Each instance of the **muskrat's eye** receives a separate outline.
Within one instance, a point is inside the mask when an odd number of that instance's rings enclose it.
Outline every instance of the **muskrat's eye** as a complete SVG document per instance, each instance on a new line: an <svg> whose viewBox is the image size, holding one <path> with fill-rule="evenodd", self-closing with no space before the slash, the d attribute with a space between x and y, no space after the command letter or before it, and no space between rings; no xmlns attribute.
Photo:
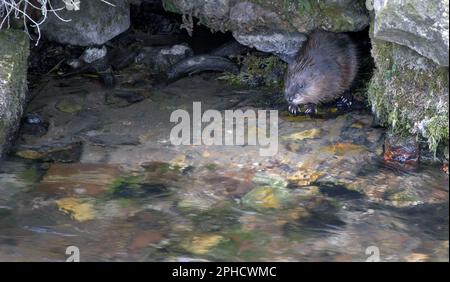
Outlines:
<svg viewBox="0 0 450 282"><path fill-rule="evenodd" d="M303 89L304 87L303 83L302 85L301 83L298 87L299 89Z"/></svg>

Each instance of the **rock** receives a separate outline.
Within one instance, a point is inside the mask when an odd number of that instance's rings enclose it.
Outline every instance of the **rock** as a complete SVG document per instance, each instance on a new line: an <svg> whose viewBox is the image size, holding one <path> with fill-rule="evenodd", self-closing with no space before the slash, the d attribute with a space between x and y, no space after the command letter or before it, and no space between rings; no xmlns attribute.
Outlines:
<svg viewBox="0 0 450 282"><path fill-rule="evenodd" d="M25 116L25 117L20 130L20 135L29 135L36 136L40 137L46 134L48 130L49 124L48 122L44 120L44 118L39 115L35 114L29 114Z"/></svg>
<svg viewBox="0 0 450 282"><path fill-rule="evenodd" d="M216 198L211 197L208 195L195 191L190 191L186 193L183 193L182 199L177 203L177 208L178 208L184 212L189 211L205 211L210 209L220 201Z"/></svg>
<svg viewBox="0 0 450 282"><path fill-rule="evenodd" d="M290 140L295 140L299 141L307 139L315 139L320 137L322 133L320 129L312 128L314 129L306 130L299 132L293 133L289 135L283 137L283 139Z"/></svg>
<svg viewBox="0 0 450 282"><path fill-rule="evenodd" d="M367 151L367 148L364 146L351 143L337 143L321 148L321 152L331 153L336 155L339 156L343 156L349 154L359 154Z"/></svg>
<svg viewBox="0 0 450 282"><path fill-rule="evenodd" d="M70 215L74 220L81 222L91 220L95 218L95 213L93 208L93 204L85 200L69 197L71 198L64 198L56 201L58 206L59 210Z"/></svg>
<svg viewBox="0 0 450 282"><path fill-rule="evenodd" d="M401 166L404 168L417 168L419 164L420 160L420 150L419 145L414 137L404 137L404 138L390 134L386 137L384 147L384 161L389 164L396 166Z"/></svg>
<svg viewBox="0 0 450 282"><path fill-rule="evenodd" d="M440 67L432 61L422 56L408 48L397 44L383 41L374 38L372 33L372 52L376 65L375 71L368 88L368 100L380 124L388 127L394 132L400 135L418 136L428 141L429 149L435 154L441 155L444 148L448 146L449 134L448 113L449 71L447 67Z"/></svg>
<svg viewBox="0 0 450 282"><path fill-rule="evenodd" d="M61 99L55 104L55 108L60 111L64 113L76 113L82 110L83 108L84 100L82 97L73 95L71 96L65 97Z"/></svg>
<svg viewBox="0 0 450 282"><path fill-rule="evenodd" d="M93 62L106 56L107 54L107 50L105 46L103 46L100 48L92 47L86 48L80 58L83 62L88 63L88 64Z"/></svg>
<svg viewBox="0 0 450 282"><path fill-rule="evenodd" d="M114 107L125 107L130 105L136 103L143 101L145 98L144 96L136 92L137 91L119 89L115 89L115 90L105 93L105 103Z"/></svg>
<svg viewBox="0 0 450 282"><path fill-rule="evenodd" d="M291 199L289 190L283 188L264 186L266 187L259 187L255 188L245 195L242 199L242 204L247 207L260 211L274 209L278 209L284 207L289 203Z"/></svg>
<svg viewBox="0 0 450 282"><path fill-rule="evenodd" d="M374 24L374 38L396 43L408 47L438 64L442 66L449 66L449 2L445 0L422 1L418 0L403 1L387 0L374 0L373 6L375 15Z"/></svg>
<svg viewBox="0 0 450 282"><path fill-rule="evenodd" d="M299 187L308 186L315 182L324 175L324 173L307 168L308 169L300 169L294 173L289 176L288 179L293 185Z"/></svg>
<svg viewBox="0 0 450 282"><path fill-rule="evenodd" d="M207 235L202 235L194 236L183 242L181 246L188 251L194 254L199 255L206 254L209 250L225 240L225 238L219 235L209 234L205 234Z"/></svg>
<svg viewBox="0 0 450 282"><path fill-rule="evenodd" d="M157 72L163 72L167 70L172 66L181 61L193 55L193 51L190 47L183 45L174 45L170 47L144 47L142 51L138 55L136 58L136 62L149 66L153 70Z"/></svg>
<svg viewBox="0 0 450 282"><path fill-rule="evenodd" d="M263 173L257 173L253 178L252 182L258 185L266 185L272 187L282 188L286 188L288 186L288 182L282 177L278 175L271 175Z"/></svg>
<svg viewBox="0 0 450 282"><path fill-rule="evenodd" d="M273 52L286 60L294 54L304 40L304 34L318 28L337 32L362 30L369 25L369 17L363 1L354 0L300 1L274 1L264 0L260 1L200 0L187 1L183 0L163 0L165 10L186 15L192 15L200 19L200 22L214 30L231 31L236 39L244 45L253 46L263 52ZM189 17L184 17L185 21L184 27L191 31L194 27L192 21L189 21Z"/></svg>
<svg viewBox="0 0 450 282"><path fill-rule="evenodd" d="M77 69L83 66L84 64L84 62L82 60L78 59L69 59L64 62L64 63L72 69L72 70Z"/></svg>
<svg viewBox="0 0 450 282"><path fill-rule="evenodd" d="M234 36L238 42L243 45L248 46L267 53L272 53L276 55L286 62L288 63L292 61L303 43L307 39L305 35L301 33L294 32L290 33L284 32L262 31L264 32L257 33L253 32L253 33L242 34L236 33Z"/></svg>
<svg viewBox="0 0 450 282"><path fill-rule="evenodd" d="M29 42L26 34L20 31L12 30L1 30L0 33L0 159L3 153L7 150L17 130L22 113L26 97L27 83L27 59L29 52Z"/></svg>
<svg viewBox="0 0 450 282"><path fill-rule="evenodd" d="M137 251L154 244L158 243L164 239L163 235L159 232L154 230L147 230L143 231L140 231L135 234L132 240L132 241L128 247L130 251Z"/></svg>
<svg viewBox="0 0 450 282"><path fill-rule="evenodd" d="M91 164L52 164L44 176L37 189L40 193L46 193L52 195L62 195L68 197L72 197L78 195L83 195L96 196L103 193L108 190L110 186L114 184L116 179L119 177L121 171L118 167L113 165Z"/></svg>
<svg viewBox="0 0 450 282"><path fill-rule="evenodd" d="M42 34L50 40L55 41L59 43L83 46L97 45L101 45L128 29L130 25L130 13L128 0L118 0L114 2L114 7L107 4L101 1L81 1L80 11L70 11L65 9L58 11L58 15L63 19L71 21L68 22L62 21L56 17L53 13L49 13L47 19L41 27Z"/></svg>
<svg viewBox="0 0 450 282"><path fill-rule="evenodd" d="M449 165L448 163L444 163L442 166L442 171L448 175L449 175Z"/></svg>
<svg viewBox="0 0 450 282"><path fill-rule="evenodd" d="M75 142L73 143L57 143L34 145L20 145L16 148L15 153L18 157L34 160L38 160L46 162L63 162L67 163L79 161L81 156L82 150L82 142Z"/></svg>

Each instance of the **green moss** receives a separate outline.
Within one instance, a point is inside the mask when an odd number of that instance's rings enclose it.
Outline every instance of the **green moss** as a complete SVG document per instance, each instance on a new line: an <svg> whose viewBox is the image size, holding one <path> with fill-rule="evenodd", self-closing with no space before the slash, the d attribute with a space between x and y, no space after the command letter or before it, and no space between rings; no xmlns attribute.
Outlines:
<svg viewBox="0 0 450 282"><path fill-rule="evenodd" d="M167 11L177 13L179 12L177 8L171 0L164 0L162 1L164 9Z"/></svg>
<svg viewBox="0 0 450 282"><path fill-rule="evenodd" d="M155 181L148 181L144 175L136 174L132 174L128 175L122 176L114 180L106 194L107 198L111 197L121 199L132 199L143 200L147 199L163 197L171 195L172 191L169 187L164 184L160 183L158 179L155 179Z"/></svg>
<svg viewBox="0 0 450 282"><path fill-rule="evenodd" d="M393 133L404 136L414 135L421 139L425 139L428 143L430 151L436 155L439 147L447 145L449 141L448 116L448 68L440 68L432 62L424 58L425 62L421 65L415 61L413 67L398 64L395 58L395 54L405 54L409 56L418 56L406 52L412 52L405 47L391 43L372 39L372 53L376 63L376 69L368 88L368 99L373 111L382 125L387 126Z"/></svg>
<svg viewBox="0 0 450 282"><path fill-rule="evenodd" d="M428 123L425 128L425 132L424 134L427 139L430 150L436 155L438 150L439 146L443 144L443 146L448 145L449 139L449 121L448 116L434 116Z"/></svg>
<svg viewBox="0 0 450 282"><path fill-rule="evenodd" d="M31 184L36 183L40 180L40 175L36 169L35 167L27 169L20 173L19 178L20 178L26 182Z"/></svg>
<svg viewBox="0 0 450 282"><path fill-rule="evenodd" d="M241 67L241 71L238 75L230 74L225 75L219 78L233 85L237 85L242 86L242 85L253 86L265 86L277 90L281 90L284 84L283 77L288 65L276 56L259 56L252 54L239 57L238 60Z"/></svg>
<svg viewBox="0 0 450 282"><path fill-rule="evenodd" d="M219 166L217 164L213 163L208 163L210 164L206 164L205 167L207 169L211 171L215 171L217 170Z"/></svg>

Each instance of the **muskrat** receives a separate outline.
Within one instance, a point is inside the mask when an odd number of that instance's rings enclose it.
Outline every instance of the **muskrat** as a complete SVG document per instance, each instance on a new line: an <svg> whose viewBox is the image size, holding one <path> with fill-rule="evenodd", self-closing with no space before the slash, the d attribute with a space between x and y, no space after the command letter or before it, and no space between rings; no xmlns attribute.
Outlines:
<svg viewBox="0 0 450 282"><path fill-rule="evenodd" d="M357 74L358 68L358 55L356 46L347 34L329 32L320 30L316 30L309 35L307 40L299 50L294 60L289 65L285 78L285 84L284 95L289 104L289 112L295 115L300 112L299 105L306 105L305 114L315 114L317 103L329 102L341 97L341 100L348 108L351 104L351 100L346 96L341 96L347 93Z"/></svg>

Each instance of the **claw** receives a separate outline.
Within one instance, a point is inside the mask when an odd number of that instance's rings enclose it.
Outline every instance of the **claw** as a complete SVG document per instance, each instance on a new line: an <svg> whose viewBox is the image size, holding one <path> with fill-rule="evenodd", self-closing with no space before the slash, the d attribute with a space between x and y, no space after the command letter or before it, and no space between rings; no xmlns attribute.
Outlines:
<svg viewBox="0 0 450 282"><path fill-rule="evenodd" d="M295 116L299 114L300 112L299 107L296 105L292 105L291 103L288 107L288 109L289 113Z"/></svg>
<svg viewBox="0 0 450 282"><path fill-rule="evenodd" d="M314 104L308 104L306 108L305 113L306 114L310 116L314 116L316 113L316 105Z"/></svg>
<svg viewBox="0 0 450 282"><path fill-rule="evenodd" d="M342 96L338 99L337 103L337 107L344 110L350 110L351 106L352 106L352 102L351 98L348 98L344 96Z"/></svg>

